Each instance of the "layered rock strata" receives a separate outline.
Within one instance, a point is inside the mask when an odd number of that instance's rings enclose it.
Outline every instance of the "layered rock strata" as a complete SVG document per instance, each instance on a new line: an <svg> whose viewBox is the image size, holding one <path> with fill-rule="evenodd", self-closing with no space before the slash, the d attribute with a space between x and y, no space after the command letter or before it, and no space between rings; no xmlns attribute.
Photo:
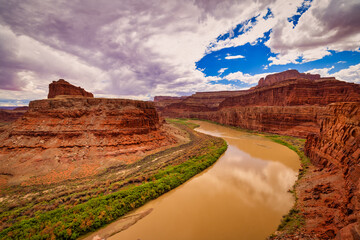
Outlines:
<svg viewBox="0 0 360 240"><path fill-rule="evenodd" d="M312 134L307 137L305 148L305 152L309 157L314 165L310 173L300 184L298 195L300 196L299 203L306 218L305 230L316 235L322 239L360 239L360 102L354 102L350 103L335 103L329 105L321 118L320 134Z"/></svg>
<svg viewBox="0 0 360 240"><path fill-rule="evenodd" d="M28 109L28 107L19 107L11 110L9 109L0 109L0 133L5 131L9 124L10 124L16 120L24 115Z"/></svg>
<svg viewBox="0 0 360 240"><path fill-rule="evenodd" d="M298 199L297 205L301 210L306 222L304 228L299 232L275 239L360 239L360 85L339 81L333 78L322 78L318 75L301 74L296 71L288 71L272 75L260 80L258 86L246 91L238 91L235 95L231 96L221 93L212 93L213 99L204 98L204 100L195 97L198 93L158 109L163 116L174 117L183 117L205 119L228 125L237 126L248 129L302 137L307 137L305 151L314 165L310 166L306 174L297 184L296 188Z"/></svg>
<svg viewBox="0 0 360 240"><path fill-rule="evenodd" d="M24 115L28 109L28 107L20 107L12 110L8 110L0 109L0 123L3 122L10 122L14 121Z"/></svg>
<svg viewBox="0 0 360 240"><path fill-rule="evenodd" d="M184 99L173 100L171 104L161 105L161 101L155 103L162 116L167 117L185 117L205 119L225 124L256 130L295 136L301 137L305 138L309 133L317 133L319 129L318 117L321 113L326 105L335 102L342 102L346 101L353 102L360 101L360 86L356 84L339 81L332 78L322 78L318 75L304 74L299 73L295 70L292 70L270 76L264 80L260 80L258 86L249 90L229 92L197 93Z"/></svg>
<svg viewBox="0 0 360 240"><path fill-rule="evenodd" d="M93 94L84 90L83 88L74 86L63 79L59 79L58 81L54 81L50 84L49 85L49 89L48 98L54 98L58 96L78 96L89 97L93 97Z"/></svg>
<svg viewBox="0 0 360 240"><path fill-rule="evenodd" d="M239 106L288 106L311 105L326 105L335 102L351 102L360 101L360 85L352 83L348 83L328 78L323 78L316 80L299 79L291 80L286 80L267 87L259 88L245 94L238 96L226 98L220 105L220 108Z"/></svg>
<svg viewBox="0 0 360 240"><path fill-rule="evenodd" d="M58 181L51 176L63 175L62 180L76 178L96 174L110 166L131 163L143 157L146 153L174 143L175 139L161 129L158 115L152 102L148 102L120 99L82 98L54 98L30 102L29 111L21 118L10 125L7 130L0 134L0 174L7 179L10 184L22 182L26 180L30 182L36 178L41 179L35 183Z"/></svg>
<svg viewBox="0 0 360 240"><path fill-rule="evenodd" d="M168 97L158 96L154 97L154 101L158 110L163 113L167 114L173 110L181 112L197 112L212 111L216 111L219 107L220 103L229 97L236 96L244 94L249 91L220 91L218 92L198 92L188 97L184 96L180 97Z"/></svg>
<svg viewBox="0 0 360 240"><path fill-rule="evenodd" d="M296 70L289 70L282 72L268 75L264 78L261 78L258 83L257 88L268 86L272 85L278 82L284 81L290 79L300 79L315 80L320 79L320 75L319 74L301 73L300 73Z"/></svg>
<svg viewBox="0 0 360 240"><path fill-rule="evenodd" d="M162 108L167 106L173 103L176 103L188 97L184 96L180 97L164 96L155 96L154 98L154 102L156 102L158 108Z"/></svg>
<svg viewBox="0 0 360 240"><path fill-rule="evenodd" d="M234 126L257 131L274 133L286 135L305 137L310 133L315 133L319 132L319 127L317 121L320 114L324 111L324 107L320 106L290 106L286 107L280 106L246 106L240 107L225 108L212 112L196 113L184 114L184 117L193 118L206 119L227 125Z"/></svg>

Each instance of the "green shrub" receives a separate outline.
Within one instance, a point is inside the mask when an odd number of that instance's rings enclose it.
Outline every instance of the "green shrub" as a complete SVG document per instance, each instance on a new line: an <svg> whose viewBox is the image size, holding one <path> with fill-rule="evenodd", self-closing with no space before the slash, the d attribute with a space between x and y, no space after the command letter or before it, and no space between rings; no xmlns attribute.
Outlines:
<svg viewBox="0 0 360 240"><path fill-rule="evenodd" d="M155 179L149 182L142 183L141 185L135 185L104 196L95 197L84 203L82 203L70 208L61 207L55 210L44 212L38 212L35 217L23 220L0 232L0 239L48 239L55 237L58 239L75 239L84 234L95 230L109 223L122 216L130 211L143 205L147 202L158 197L185 182L214 163L227 148L226 142L224 140L219 148L210 147L205 155L192 158L177 166L170 166L165 169L159 171L148 179Z"/></svg>

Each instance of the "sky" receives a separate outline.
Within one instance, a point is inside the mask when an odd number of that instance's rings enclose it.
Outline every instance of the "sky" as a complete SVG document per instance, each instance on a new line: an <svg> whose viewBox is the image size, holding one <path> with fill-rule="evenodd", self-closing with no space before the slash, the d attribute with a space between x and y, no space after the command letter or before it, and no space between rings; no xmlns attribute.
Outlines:
<svg viewBox="0 0 360 240"><path fill-rule="evenodd" d="M29 101L47 98L48 86L51 82L62 78L93 93L95 97L126 98L148 100L160 95L176 96L189 95L199 91L214 91L246 89L257 84L259 79L269 74L295 68L301 72L318 73L324 76L332 76L344 81L360 83L360 0L267 0L261 1L241 0L113 0L102 1L94 0L27 0L0 0L0 106L27 105Z"/></svg>

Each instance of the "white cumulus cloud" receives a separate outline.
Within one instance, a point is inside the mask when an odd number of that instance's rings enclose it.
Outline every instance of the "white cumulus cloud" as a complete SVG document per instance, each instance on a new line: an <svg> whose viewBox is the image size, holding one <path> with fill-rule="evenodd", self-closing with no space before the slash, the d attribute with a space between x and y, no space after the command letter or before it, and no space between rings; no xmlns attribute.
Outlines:
<svg viewBox="0 0 360 240"><path fill-rule="evenodd" d="M238 59L245 58L244 56L240 55L229 55L224 58L228 60L234 59Z"/></svg>

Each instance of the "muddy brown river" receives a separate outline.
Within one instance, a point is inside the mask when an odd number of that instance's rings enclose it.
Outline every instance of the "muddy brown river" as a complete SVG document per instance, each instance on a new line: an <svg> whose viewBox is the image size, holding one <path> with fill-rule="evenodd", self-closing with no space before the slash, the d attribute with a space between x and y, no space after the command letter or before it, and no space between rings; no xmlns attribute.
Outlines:
<svg viewBox="0 0 360 240"><path fill-rule="evenodd" d="M297 154L284 146L273 142L265 138L209 123L200 121L193 121L201 126L195 130L211 135L221 137L227 141L228 149L213 166L177 188L150 202L129 214L134 215L143 213L147 211L147 215L128 228L108 238L114 240L202 240L225 240L238 239L250 240L264 239L275 231L280 222L282 216L288 212L294 202L294 198L288 191L295 182L300 164ZM101 230L104 233L112 228L116 228L116 222Z"/></svg>

